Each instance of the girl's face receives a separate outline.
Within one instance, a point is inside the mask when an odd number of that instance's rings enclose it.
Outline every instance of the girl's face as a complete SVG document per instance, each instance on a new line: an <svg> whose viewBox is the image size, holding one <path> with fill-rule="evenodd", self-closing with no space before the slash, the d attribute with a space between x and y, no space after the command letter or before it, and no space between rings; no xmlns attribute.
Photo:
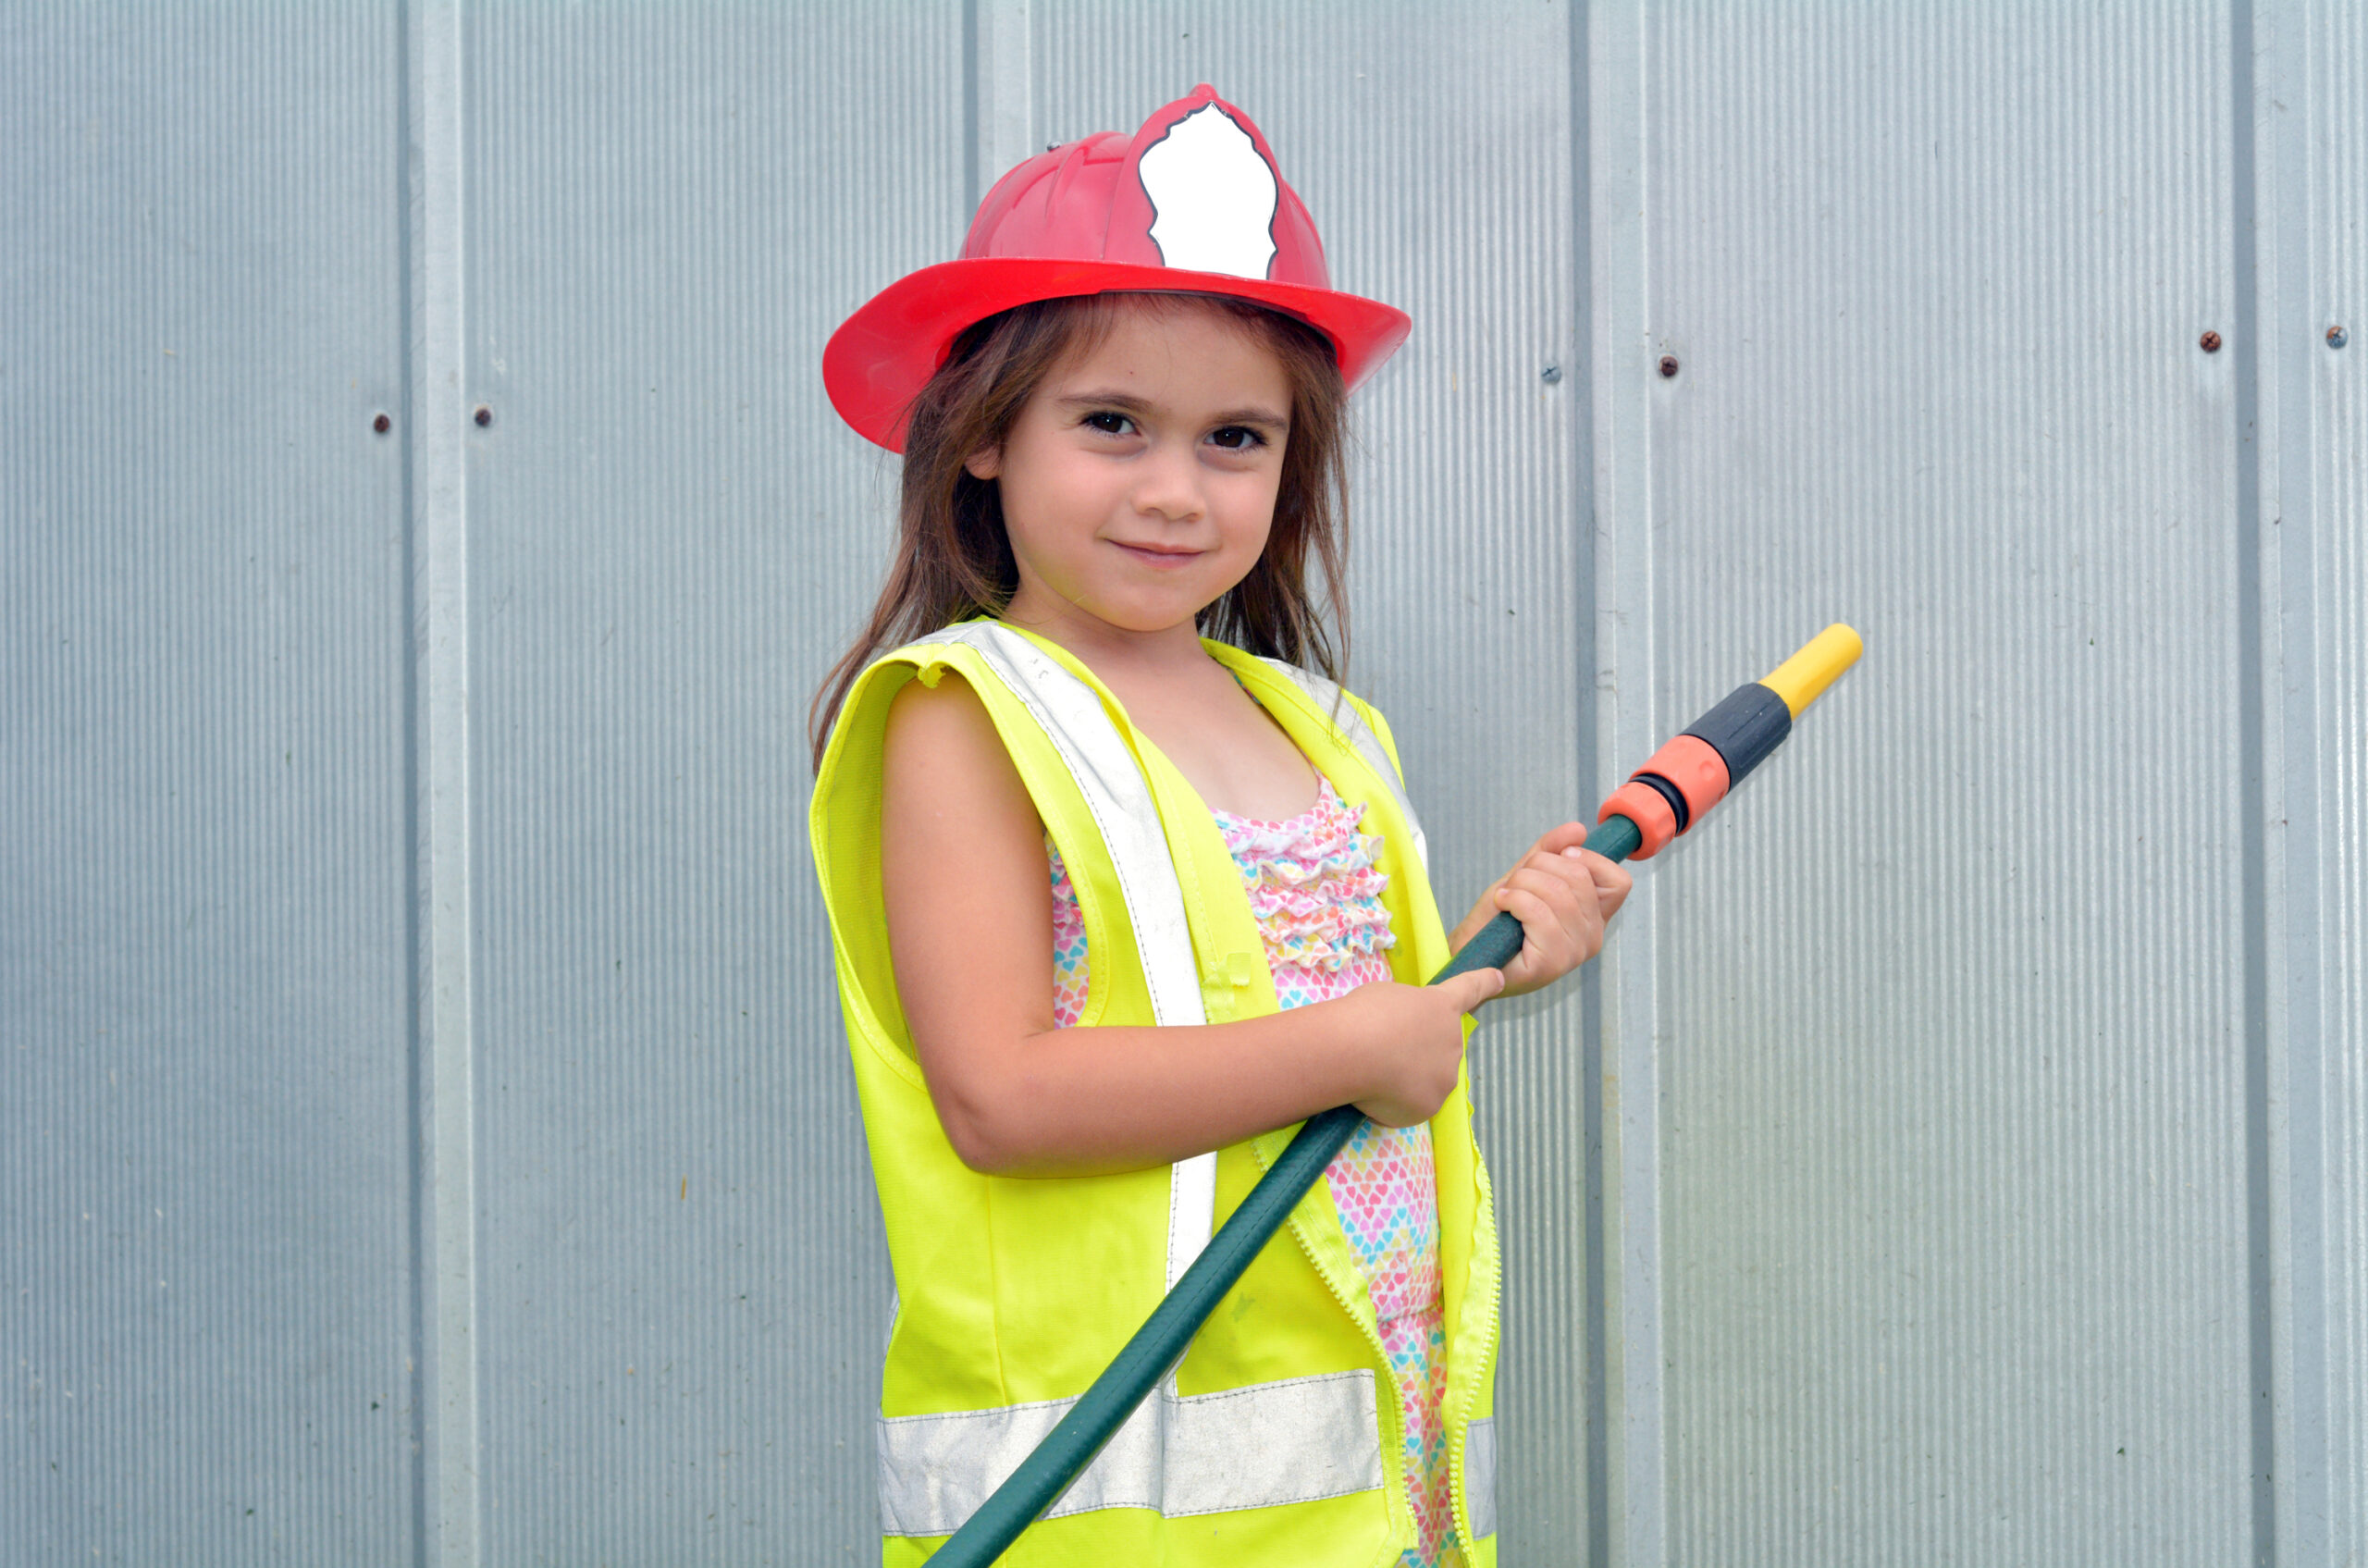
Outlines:
<svg viewBox="0 0 2368 1568"><path fill-rule="evenodd" d="M995 480L1020 582L1005 618L1057 634L1067 628L1092 639L1191 629L1196 615L1247 576L1263 551L1272 525L1291 407L1290 382L1275 354L1222 312L1188 302L1124 308L1097 346L1067 356L1036 389L1000 447L973 454L966 465L976 477Z"/></svg>

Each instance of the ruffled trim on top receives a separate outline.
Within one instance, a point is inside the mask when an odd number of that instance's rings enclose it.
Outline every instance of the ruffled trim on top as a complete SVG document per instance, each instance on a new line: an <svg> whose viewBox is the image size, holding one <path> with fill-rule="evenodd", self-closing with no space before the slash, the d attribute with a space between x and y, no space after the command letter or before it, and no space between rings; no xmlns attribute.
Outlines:
<svg viewBox="0 0 2368 1568"><path fill-rule="evenodd" d="M1212 812L1241 874L1273 965L1293 964L1306 969L1336 972L1349 963L1382 954L1396 945L1381 898L1388 878L1375 864L1380 839L1358 832L1363 809L1341 800L1319 774L1319 799L1308 811L1283 821L1251 819L1218 810Z"/></svg>

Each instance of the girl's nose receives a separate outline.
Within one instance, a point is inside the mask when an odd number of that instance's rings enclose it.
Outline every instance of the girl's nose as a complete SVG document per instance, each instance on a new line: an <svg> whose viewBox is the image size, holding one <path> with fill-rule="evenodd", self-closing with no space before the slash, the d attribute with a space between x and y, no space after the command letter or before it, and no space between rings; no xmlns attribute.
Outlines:
<svg viewBox="0 0 2368 1568"><path fill-rule="evenodd" d="M1192 451L1176 450L1162 442L1141 454L1131 501L1140 512L1157 515L1172 522L1192 521L1204 510L1198 464Z"/></svg>

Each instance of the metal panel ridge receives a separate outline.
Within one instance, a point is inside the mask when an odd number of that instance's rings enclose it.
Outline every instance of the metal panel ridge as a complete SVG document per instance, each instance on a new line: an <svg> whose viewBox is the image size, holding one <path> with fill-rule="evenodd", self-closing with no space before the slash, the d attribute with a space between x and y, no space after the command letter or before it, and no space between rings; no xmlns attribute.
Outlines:
<svg viewBox="0 0 2368 1568"><path fill-rule="evenodd" d="M2343 1212L2327 1152L2344 1141L2350 1122L2329 1041L2329 993L2344 967L2324 949L2341 850L2329 854L2331 820L2322 802L2320 626L2345 614L2317 571L2329 519L2322 508L2325 428L2312 403L2326 354L2318 314L2312 179L2331 111L2318 54L2325 18L2307 4L2277 3L2238 8L2239 72L2251 74L2250 112L2238 121L2239 161L2251 150L2252 212L2239 215L2239 244L2251 246L2252 330L2240 336L2238 350L2254 355L2252 541L2257 612L2260 799L2252 805L2263 888L2256 953L2260 974L2266 1232L2255 1253L2269 1273L2268 1374L2264 1467L2276 1478L2265 1559L2312 1565L2334 1562L2329 1543L2345 1536L2340 1494L2360 1489L2345 1480L2329 1412L2343 1402L2330 1370L2330 1213Z"/></svg>
<svg viewBox="0 0 2368 1568"><path fill-rule="evenodd" d="M2294 1537L2319 1548L2328 1564L2368 1561L2368 10L2344 0L2289 0L2276 8L2271 56L2278 69L2276 115L2263 104L2264 140L2274 123L2280 173L2277 233L2290 264L2281 269L2277 329L2286 468L2309 464L2308 512L2280 503L2286 586L2285 657L2269 673L2285 678L2285 797L2270 814L2288 833L2289 941L2276 947L2288 966L2294 1251L2322 1245L2315 1283L2301 1266L2294 1270L2292 1384L2297 1436ZM2312 1451L2311 1416L2320 1420L2325 1446Z"/></svg>
<svg viewBox="0 0 2368 1568"><path fill-rule="evenodd" d="M404 154L408 180L407 488L413 588L412 776L414 824L414 1068L419 1149L415 1197L418 1367L414 1411L420 1441L419 1523L422 1557L442 1568L472 1568L483 1560L477 1302L476 1089L471 710L469 544L464 437L465 297L462 40L460 0L411 0L405 10Z"/></svg>
<svg viewBox="0 0 2368 1568"><path fill-rule="evenodd" d="M1651 385L1658 356L1651 315L1646 15L1636 0L1589 6L1587 112L1592 291L1596 645L1598 666L1598 758L1642 759L1654 750L1665 716L1655 710L1659 680ZM1668 1555L1664 1291L1658 876L1641 876L1623 915L1620 943L1601 959L1605 1079L1603 1122L1607 1409L1610 1561L1620 1568L1659 1568Z"/></svg>

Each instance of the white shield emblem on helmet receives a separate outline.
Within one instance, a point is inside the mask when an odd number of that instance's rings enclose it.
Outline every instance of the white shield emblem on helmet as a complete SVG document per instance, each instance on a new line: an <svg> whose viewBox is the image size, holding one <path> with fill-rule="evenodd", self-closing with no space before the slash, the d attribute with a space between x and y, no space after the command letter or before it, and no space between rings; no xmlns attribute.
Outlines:
<svg viewBox="0 0 2368 1568"><path fill-rule="evenodd" d="M1165 265L1252 278L1265 278L1276 250L1271 229L1277 204L1277 179L1248 134L1215 104L1208 104L1179 121L1140 158L1140 178L1155 212L1150 233Z"/></svg>

